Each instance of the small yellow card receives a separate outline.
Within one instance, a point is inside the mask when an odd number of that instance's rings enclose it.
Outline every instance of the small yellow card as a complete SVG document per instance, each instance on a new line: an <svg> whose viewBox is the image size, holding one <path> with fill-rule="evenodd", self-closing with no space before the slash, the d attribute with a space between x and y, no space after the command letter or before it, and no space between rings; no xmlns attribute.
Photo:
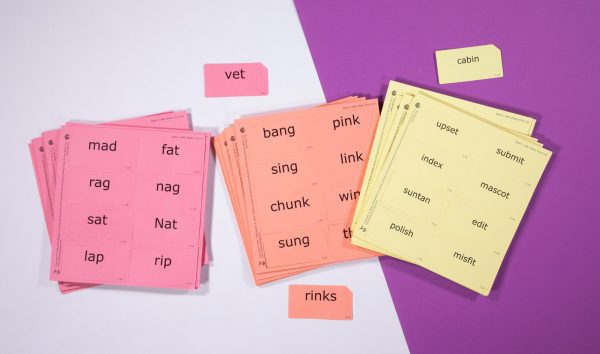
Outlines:
<svg viewBox="0 0 600 354"><path fill-rule="evenodd" d="M491 44L487 45L435 51L439 83L442 84L480 80L503 77L502 55L499 48Z"/></svg>

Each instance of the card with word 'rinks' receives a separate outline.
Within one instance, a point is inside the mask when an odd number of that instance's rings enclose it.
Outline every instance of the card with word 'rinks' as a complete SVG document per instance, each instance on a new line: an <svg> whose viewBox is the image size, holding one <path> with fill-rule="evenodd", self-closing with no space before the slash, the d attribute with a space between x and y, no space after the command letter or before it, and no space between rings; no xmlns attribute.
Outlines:
<svg viewBox="0 0 600 354"><path fill-rule="evenodd" d="M448 104L426 93L420 92L414 96L383 165L371 179L371 187L354 225L353 243L420 265L483 295L489 294L503 259L538 183L551 156L551 152L545 149L538 142L500 127Z"/></svg>
<svg viewBox="0 0 600 354"><path fill-rule="evenodd" d="M41 138L33 139L30 145L30 150L38 187L48 231L50 236L52 227L54 192L56 188L55 168L59 139L59 130L44 131ZM190 123L188 111L170 111L136 118L124 119L101 124L108 125L116 125L136 127L144 127L156 129L160 128L190 130ZM63 282L58 282L58 286L62 294L78 290L87 288L96 284L90 284ZM207 257L203 257L202 264L207 264L208 260ZM206 254L204 245L203 250L203 256Z"/></svg>
<svg viewBox="0 0 600 354"><path fill-rule="evenodd" d="M99 283L156 287L197 288L200 265L202 258L204 217L208 145L210 140L208 133L173 130L76 124L68 124L61 129L56 174L57 185L52 232L52 252L50 276L52 280L88 283Z"/></svg>
<svg viewBox="0 0 600 354"><path fill-rule="evenodd" d="M239 119L215 139L215 146L256 283L260 284L330 263L369 257L377 254L350 245L351 231L349 227L357 198L365 160L368 154L379 115L377 101L354 97L350 97L320 107Z"/></svg>

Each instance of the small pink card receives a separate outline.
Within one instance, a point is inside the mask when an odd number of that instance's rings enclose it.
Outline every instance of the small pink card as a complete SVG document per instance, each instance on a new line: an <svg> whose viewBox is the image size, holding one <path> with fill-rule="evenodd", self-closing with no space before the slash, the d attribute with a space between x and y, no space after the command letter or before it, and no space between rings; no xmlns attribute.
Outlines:
<svg viewBox="0 0 600 354"><path fill-rule="evenodd" d="M353 320L353 295L350 289L346 286L326 285L289 285L288 317L293 318L343 320Z"/></svg>
<svg viewBox="0 0 600 354"><path fill-rule="evenodd" d="M261 63L229 63L225 64L204 64L205 97L257 96L263 96L268 95L268 69Z"/></svg>

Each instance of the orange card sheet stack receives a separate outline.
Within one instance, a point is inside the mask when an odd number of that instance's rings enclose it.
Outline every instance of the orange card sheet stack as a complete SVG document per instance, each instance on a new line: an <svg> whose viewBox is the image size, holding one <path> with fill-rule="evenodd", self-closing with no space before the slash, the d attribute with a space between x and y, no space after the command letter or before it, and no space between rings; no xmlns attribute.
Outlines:
<svg viewBox="0 0 600 354"><path fill-rule="evenodd" d="M237 120L216 137L214 143L255 283L259 285L332 263L372 257L379 254L352 245L350 228L353 214L359 194L365 165L379 118L378 100L352 96L317 107L242 118Z"/></svg>

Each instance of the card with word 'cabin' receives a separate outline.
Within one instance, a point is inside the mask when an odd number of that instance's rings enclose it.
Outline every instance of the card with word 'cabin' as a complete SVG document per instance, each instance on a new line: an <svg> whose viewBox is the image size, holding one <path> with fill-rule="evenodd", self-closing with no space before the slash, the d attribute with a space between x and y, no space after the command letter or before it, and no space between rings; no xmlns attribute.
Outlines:
<svg viewBox="0 0 600 354"><path fill-rule="evenodd" d="M536 140L522 136L527 131L514 132L489 122L495 118L484 119L453 106L430 94L421 91L416 93L408 106L400 108L402 122L397 129L387 155L377 157L386 161L370 177L370 188L355 218L353 243L424 267L483 295L488 295L513 237L552 153L544 148Z"/></svg>
<svg viewBox="0 0 600 354"><path fill-rule="evenodd" d="M58 134L59 130L44 131L41 138L33 139L29 146L43 211L49 235L51 234L53 218L53 204L56 186L55 169L59 139ZM123 119L101 124L108 125L124 125L134 127L144 127L158 129L162 128L175 129L190 130L190 121L188 111L170 111L136 118ZM67 293L96 285L94 284L62 282L57 282L61 293ZM204 255L206 254L206 246L204 246L202 264L207 264L208 260Z"/></svg>
<svg viewBox="0 0 600 354"><path fill-rule="evenodd" d="M203 255L203 237L207 163L210 138L209 133L164 129L138 128L123 126L68 124L59 130L56 178L56 191L51 241L52 251L50 274L51 280L87 283L99 283L155 287L196 288L199 284L199 273Z"/></svg>
<svg viewBox="0 0 600 354"><path fill-rule="evenodd" d="M361 178L379 116L377 101L356 97L350 97L317 107L239 119L215 138L215 146L256 284L261 284L331 263L370 257L378 254L350 245L351 232L350 225L356 201L360 193Z"/></svg>
<svg viewBox="0 0 600 354"><path fill-rule="evenodd" d="M438 83L443 84L479 80L485 79L498 78L503 76L502 58L501 51L498 47L491 45L485 45L462 48L439 50L435 52L438 76Z"/></svg>

